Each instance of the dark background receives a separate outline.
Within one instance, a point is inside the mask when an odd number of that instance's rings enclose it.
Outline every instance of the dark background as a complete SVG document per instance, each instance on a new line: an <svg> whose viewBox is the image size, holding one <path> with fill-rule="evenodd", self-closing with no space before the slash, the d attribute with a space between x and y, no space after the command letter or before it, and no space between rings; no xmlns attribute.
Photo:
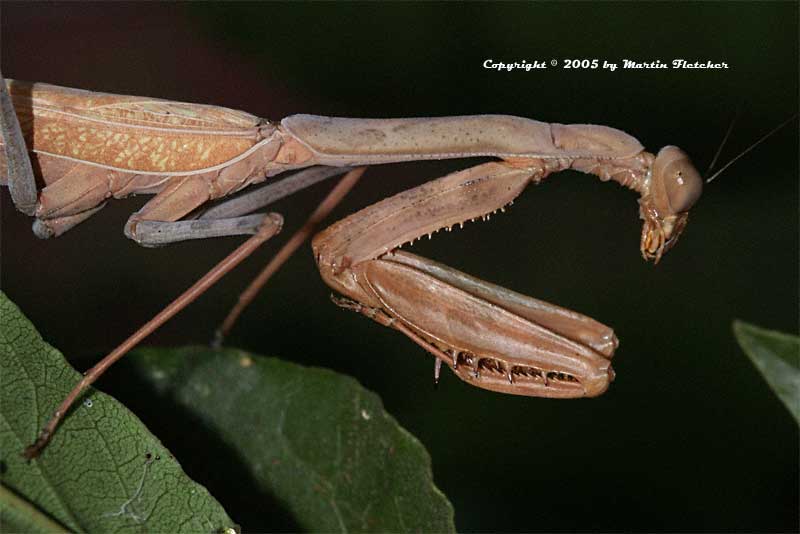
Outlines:
<svg viewBox="0 0 800 534"><path fill-rule="evenodd" d="M634 193L578 173L563 173L526 192L506 214L421 244L415 251L507 287L581 311L613 326L622 342L614 363L618 379L600 399L567 402L506 396L471 388L446 372L438 391L432 389L432 358L401 335L331 305L307 246L290 261L243 317L228 344L352 375L383 398L386 408L430 450L436 484L452 499L460 531L632 530L795 531L798 525L798 427L733 341L730 322L737 317L769 328L798 332L798 142L796 121L707 187L678 246L656 267L641 260L638 249L640 227ZM704 171L738 106L742 114L722 158L725 162L798 108L798 3L522 4L249 4L33 4L2 3L2 63L5 76L82 88L228 106L277 120L293 112L362 117L388 117L507 113L551 122L604 124L629 131L653 151L666 144L681 145ZM120 200L56 241L38 241L3 192L2 287L54 345L82 370L128 335L235 246L239 239L181 244L155 250L140 248L122 236L123 222L145 199ZM283 241L278 238L147 341L155 346L205 343L241 289ZM336 218L401 190L471 163L449 161L375 167L337 211ZM561 70L498 72L482 68L482 62L559 59L727 61L728 70ZM201 464L178 439L164 437L191 476L205 483L228 510L238 509L234 482L214 484L208 470L225 473L229 466ZM325 183L279 204L287 220L284 240L331 185ZM246 509L233 515L247 530L271 528L267 511ZM122 399L137 397L119 377L104 388ZM138 414L161 436L175 436L175 428L160 433L159 417L143 408Z"/></svg>

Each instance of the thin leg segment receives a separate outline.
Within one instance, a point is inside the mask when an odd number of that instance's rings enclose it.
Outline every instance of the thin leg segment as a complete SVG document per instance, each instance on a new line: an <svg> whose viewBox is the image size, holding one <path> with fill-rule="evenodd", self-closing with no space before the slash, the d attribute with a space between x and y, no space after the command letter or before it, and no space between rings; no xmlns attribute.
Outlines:
<svg viewBox="0 0 800 534"><path fill-rule="evenodd" d="M5 80L0 72L0 129L3 135L6 160L8 168L8 186L13 202L18 210L28 215L34 215L37 205L37 191L35 178L26 146L15 110L9 94Z"/></svg>
<svg viewBox="0 0 800 534"><path fill-rule="evenodd" d="M329 178L341 175L351 171L352 167L327 167L321 166L302 170L279 181L264 185L259 188L231 198L219 204L204 211L198 218L202 219L227 219L247 214L267 206L274 202Z"/></svg>
<svg viewBox="0 0 800 534"><path fill-rule="evenodd" d="M139 244L146 247L162 246L186 240L201 239L239 235L251 235L257 233L266 219L271 217L281 227L283 219L277 212L267 214L257 214L227 219L193 220L171 222L155 221L141 221L136 224L136 239Z"/></svg>
<svg viewBox="0 0 800 534"><path fill-rule="evenodd" d="M241 314L267 282L294 253L315 231L317 227L352 188L364 173L367 168L358 168L348 172L332 190L309 217L302 227L293 235L239 297L238 301L228 314L215 335L213 345L220 346Z"/></svg>
<svg viewBox="0 0 800 534"><path fill-rule="evenodd" d="M264 242L280 231L280 221L267 217L259 231L219 263L185 292L177 298L146 324L138 330L87 372L84 377L73 389L61 403L41 432L34 444L25 449L24 456L29 459L37 457L50 440L56 429L73 404L83 393L94 382L112 365L145 338L201 295L222 277L245 259Z"/></svg>

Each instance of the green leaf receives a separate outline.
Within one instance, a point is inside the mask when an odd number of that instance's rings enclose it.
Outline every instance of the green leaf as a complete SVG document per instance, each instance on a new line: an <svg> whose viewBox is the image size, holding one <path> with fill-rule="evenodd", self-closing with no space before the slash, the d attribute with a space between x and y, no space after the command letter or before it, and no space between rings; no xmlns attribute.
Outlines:
<svg viewBox="0 0 800 534"><path fill-rule="evenodd" d="M107 532L130 531L185 532L214 532L232 528L233 522L205 488L190 480L175 459L133 414L112 398L93 389L88 390L57 431L49 445L38 459L27 463L21 455L23 448L32 442L59 402L80 379L80 375L69 366L59 352L44 342L33 326L4 294L0 292L0 448L1 455L0 480L3 485L0 495L0 531L46 531L61 530Z"/></svg>
<svg viewBox="0 0 800 534"><path fill-rule="evenodd" d="M405 532L409 531L454 532L453 507L432 482L430 456L421 444L386 413L378 396L365 389L352 378L324 369L305 367L274 358L258 356L231 349L218 351L192 347L175 350L141 348L128 362L124 380L145 382L161 407L174 405L196 429L195 440L207 430L246 465L249 491L274 496L296 521L296 528L316 532Z"/></svg>
<svg viewBox="0 0 800 534"><path fill-rule="evenodd" d="M759 370L778 397L787 407L796 420L800 424L800 338L780 332L764 329L742 321L736 320L733 324L733 330L738 343Z"/></svg>
<svg viewBox="0 0 800 534"><path fill-rule="evenodd" d="M313 531L454 531L452 506L432 482L430 458L422 445L385 412L380 399L347 376L232 350L218 351L191 348L175 350L146 349L130 357L129 369L149 384L150 394L162 403L178 406L193 423L204 426L242 458L260 493L275 496L292 514L299 527ZM62 424L40 458L27 464L19 453L32 441L59 401L80 378L57 351L46 344L11 302L0 292L0 378L2 386L0 413L0 482L0 522L4 531L47 532L62 530L115 532L121 530L220 532L234 525L205 489L188 478L171 454L128 410L108 396L90 389ZM211 467L221 471L229 467L221 462ZM203 448L202 439L191 444Z"/></svg>

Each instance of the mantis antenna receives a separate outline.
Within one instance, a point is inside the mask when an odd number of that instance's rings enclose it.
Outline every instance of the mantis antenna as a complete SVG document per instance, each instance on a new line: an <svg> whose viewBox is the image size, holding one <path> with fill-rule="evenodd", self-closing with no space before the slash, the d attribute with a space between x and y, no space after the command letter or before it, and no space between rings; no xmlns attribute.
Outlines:
<svg viewBox="0 0 800 534"><path fill-rule="evenodd" d="M706 184L712 181L720 174L734 163L781 129L799 116L798 114L794 114L774 128L743 151L727 163L710 177L706 180ZM730 132L730 127L728 133L723 141L723 146ZM712 161L712 167L713 165L714 161ZM733 124L732 122L731 129ZM711 166L709 168L710 171Z"/></svg>
<svg viewBox="0 0 800 534"><path fill-rule="evenodd" d="M735 124L740 115L741 110L741 106L742 105L738 106L735 114L731 121L729 126L709 166L704 174L707 175L711 172L715 165L721 153L731 134Z"/></svg>

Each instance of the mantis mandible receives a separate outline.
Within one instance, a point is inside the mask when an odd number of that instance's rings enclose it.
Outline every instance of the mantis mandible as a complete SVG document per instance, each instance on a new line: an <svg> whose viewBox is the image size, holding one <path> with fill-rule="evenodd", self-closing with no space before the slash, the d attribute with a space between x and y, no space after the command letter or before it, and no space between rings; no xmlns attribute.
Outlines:
<svg viewBox="0 0 800 534"><path fill-rule="evenodd" d="M12 132L16 122L7 93L3 95L4 171L16 206L35 217L34 232L42 238L60 235L102 208L107 199L137 193L156 195L126 222L125 235L150 247L186 239L251 233L258 240L238 255L239 260L280 230L281 220L277 214L244 215L315 181L359 166L427 159L448 159L489 156L499 160L460 171L391 197L341 220L314 238L313 249L323 280L346 297L335 302L402 332L435 356L437 381L443 361L462 379L478 387L513 394L550 397L599 396L614 378L610 360L619 343L612 329L580 314L514 292L396 249L421 237L504 209L530 183L536 184L555 171L573 169L616 182L640 194L641 252L645 259L658 261L676 242L702 189L702 179L684 151L669 145L653 156L631 135L607 126L551 124L513 116L497 115L404 119L351 119L304 115L290 116L277 123L226 108L93 92L9 80L7 86L33 162L33 172L23 170L28 155ZM75 399L142 336L137 334L93 368L62 404L26 455L33 458L40 452ZM283 172L316 167L293 175L282 192L245 200L231 200L198 216L201 206ZM32 176L36 173L46 186L38 192Z"/></svg>

